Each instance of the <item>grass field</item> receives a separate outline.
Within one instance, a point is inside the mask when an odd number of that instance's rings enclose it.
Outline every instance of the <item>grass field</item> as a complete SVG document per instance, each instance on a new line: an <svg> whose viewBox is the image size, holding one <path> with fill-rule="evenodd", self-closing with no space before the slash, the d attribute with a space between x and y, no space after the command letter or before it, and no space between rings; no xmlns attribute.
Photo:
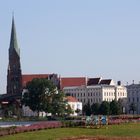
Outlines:
<svg viewBox="0 0 140 140"><path fill-rule="evenodd" d="M12 135L8 136L0 137L0 140L54 140L63 138L67 137L80 136L99 136L116 137L139 137L140 139L140 124L126 124L124 125L112 125L105 127L97 129L83 128L62 128L50 129L38 131L33 132L29 132Z"/></svg>

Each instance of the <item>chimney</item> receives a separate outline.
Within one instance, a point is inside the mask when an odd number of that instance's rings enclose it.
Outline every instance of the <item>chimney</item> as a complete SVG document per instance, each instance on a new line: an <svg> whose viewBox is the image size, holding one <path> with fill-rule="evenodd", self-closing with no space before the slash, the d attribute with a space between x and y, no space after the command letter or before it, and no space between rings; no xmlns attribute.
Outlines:
<svg viewBox="0 0 140 140"><path fill-rule="evenodd" d="M132 81L133 83L134 85L134 80Z"/></svg>
<svg viewBox="0 0 140 140"><path fill-rule="evenodd" d="M121 81L118 81L117 84L119 86L121 86Z"/></svg>

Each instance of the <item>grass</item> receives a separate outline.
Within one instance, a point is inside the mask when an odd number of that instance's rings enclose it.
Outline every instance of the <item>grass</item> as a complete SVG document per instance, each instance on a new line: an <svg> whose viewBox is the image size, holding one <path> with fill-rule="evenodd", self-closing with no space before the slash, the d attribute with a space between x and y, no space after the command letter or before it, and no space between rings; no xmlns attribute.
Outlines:
<svg viewBox="0 0 140 140"><path fill-rule="evenodd" d="M67 137L80 136L94 136L117 137L139 137L140 139L140 124L125 124L123 125L114 125L101 128L97 129L83 128L64 128L50 129L38 131L33 132L19 133L21 134L12 135L8 136L0 137L0 140L54 140Z"/></svg>

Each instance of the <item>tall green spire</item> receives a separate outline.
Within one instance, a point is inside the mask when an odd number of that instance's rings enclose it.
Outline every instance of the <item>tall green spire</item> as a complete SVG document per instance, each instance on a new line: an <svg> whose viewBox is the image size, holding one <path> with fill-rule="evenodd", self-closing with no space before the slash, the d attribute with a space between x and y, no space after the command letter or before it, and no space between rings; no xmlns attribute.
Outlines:
<svg viewBox="0 0 140 140"><path fill-rule="evenodd" d="M9 59L7 78L7 94L21 94L22 88L22 75L21 71L20 58L20 54L17 42L16 31L14 21L14 15L12 18L11 38L10 39L9 54Z"/></svg>
<svg viewBox="0 0 140 140"><path fill-rule="evenodd" d="M10 48L8 48L12 51L15 50L19 57L20 55L20 51L18 47L17 39L16 34L16 30L14 20L14 15L12 18L12 24L11 33L10 44Z"/></svg>

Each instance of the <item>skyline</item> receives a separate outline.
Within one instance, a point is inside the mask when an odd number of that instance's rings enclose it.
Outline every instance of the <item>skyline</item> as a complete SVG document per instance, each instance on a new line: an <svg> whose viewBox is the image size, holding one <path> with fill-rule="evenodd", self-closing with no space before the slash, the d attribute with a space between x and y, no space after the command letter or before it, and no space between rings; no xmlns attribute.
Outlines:
<svg viewBox="0 0 140 140"><path fill-rule="evenodd" d="M138 75L140 68L138 61L140 57L139 53L140 49L140 21L139 17L140 11L140 2L136 0L132 1L128 0L113 2L110 0L97 2L90 0L86 1L82 0L73 1L55 0L51 1L43 0L40 2L34 2L33 0L21 2L16 0L10 1L6 0L0 5L1 11L0 16L2 20L0 22L0 35L1 41L0 54L1 58L0 65L0 77L1 81L0 88L0 93L4 93L6 90L7 68L8 64L8 50L10 41L12 18L12 12L14 11L15 22L17 35L18 45L20 49L21 62L22 74L29 74L56 73L66 77L75 76L97 77L110 78L116 81L121 80L125 85L127 81L131 84L133 79L137 84L140 80L140 76Z"/></svg>

